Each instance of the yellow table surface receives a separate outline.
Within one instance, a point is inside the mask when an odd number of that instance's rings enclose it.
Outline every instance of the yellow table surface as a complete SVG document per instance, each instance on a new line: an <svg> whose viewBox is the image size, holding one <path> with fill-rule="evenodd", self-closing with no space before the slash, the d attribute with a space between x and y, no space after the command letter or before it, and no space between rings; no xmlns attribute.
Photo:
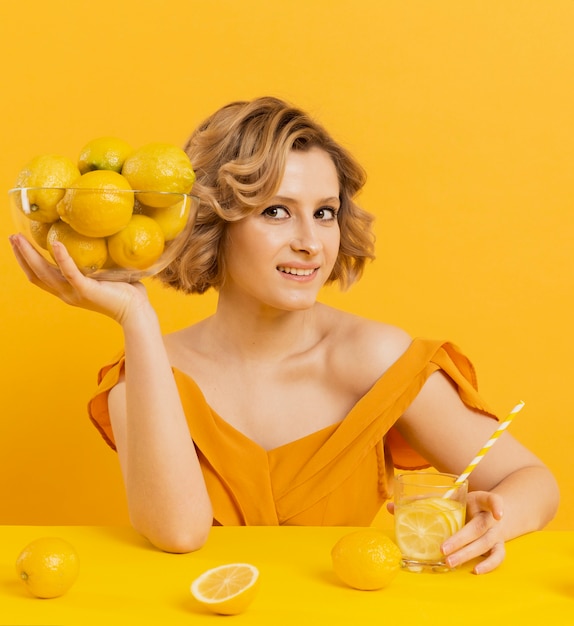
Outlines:
<svg viewBox="0 0 574 626"><path fill-rule="evenodd" d="M574 532L559 531L533 533L508 543L506 562L495 572L481 576L471 575L469 566L444 574L418 574L401 571L390 586L383 590L367 592L350 589L338 582L331 569L330 550L338 538L355 529L343 528L260 527L214 527L206 546L198 552L184 555L165 554L154 549L132 529L123 527L29 526L0 526L0 626L44 626L98 624L103 626L153 624L159 626L177 624L216 624L218 619L230 624L288 624L320 626L324 624L398 624L427 626L504 625L540 623L550 626L574 625ZM20 551L30 541L41 536L58 536L69 540L75 547L81 559L80 577L70 591L60 598L43 600L32 597L16 576L14 564ZM215 616L198 610L190 599L189 588L191 581L206 569L228 562L250 562L260 569L261 583L258 595L246 613L231 617Z"/></svg>

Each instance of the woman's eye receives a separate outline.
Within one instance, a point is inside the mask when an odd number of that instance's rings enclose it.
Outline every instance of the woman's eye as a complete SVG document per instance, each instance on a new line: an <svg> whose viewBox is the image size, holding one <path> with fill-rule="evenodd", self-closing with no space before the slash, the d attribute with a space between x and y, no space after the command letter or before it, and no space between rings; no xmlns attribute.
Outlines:
<svg viewBox="0 0 574 626"><path fill-rule="evenodd" d="M322 207L316 211L315 216L317 219L327 221L334 221L337 217L337 212L334 208L328 207Z"/></svg>
<svg viewBox="0 0 574 626"><path fill-rule="evenodd" d="M284 218L290 216L286 208L281 206L270 206L263 211L263 215L273 218Z"/></svg>

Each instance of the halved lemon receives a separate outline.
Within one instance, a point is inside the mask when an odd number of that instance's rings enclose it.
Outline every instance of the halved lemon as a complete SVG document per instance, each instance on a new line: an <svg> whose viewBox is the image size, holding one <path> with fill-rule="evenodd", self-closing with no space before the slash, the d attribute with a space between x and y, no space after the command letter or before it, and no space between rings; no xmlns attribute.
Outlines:
<svg viewBox="0 0 574 626"><path fill-rule="evenodd" d="M454 509L451 503L438 498L418 500L399 506L395 511L395 539L403 555L421 561L438 561L443 557L440 547L445 540L462 527L464 519L464 508L459 502Z"/></svg>
<svg viewBox="0 0 574 626"><path fill-rule="evenodd" d="M199 603L215 613L226 615L234 615L243 612L253 600L258 590L259 578L259 571L254 565L243 563L233 563L219 566L206 571L191 583L191 594Z"/></svg>

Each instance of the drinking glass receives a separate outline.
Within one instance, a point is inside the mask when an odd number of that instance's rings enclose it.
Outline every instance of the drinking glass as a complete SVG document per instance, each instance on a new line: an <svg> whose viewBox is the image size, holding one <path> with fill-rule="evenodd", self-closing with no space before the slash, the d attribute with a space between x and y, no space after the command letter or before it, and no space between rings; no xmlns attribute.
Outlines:
<svg viewBox="0 0 574 626"><path fill-rule="evenodd" d="M463 527L465 520L468 484L466 480L456 485L457 476L445 473L416 471L396 475L394 483L394 496L395 540L403 556L402 567L411 571L449 571L441 548L443 542Z"/></svg>

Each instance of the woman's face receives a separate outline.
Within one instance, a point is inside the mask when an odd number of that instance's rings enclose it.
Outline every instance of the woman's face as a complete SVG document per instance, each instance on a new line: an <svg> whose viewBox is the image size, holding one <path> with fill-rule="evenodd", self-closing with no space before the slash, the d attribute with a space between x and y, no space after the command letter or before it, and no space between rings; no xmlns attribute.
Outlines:
<svg viewBox="0 0 574 626"><path fill-rule="evenodd" d="M334 163L326 152L317 147L306 151L292 151L287 158L284 175L276 196L249 216L228 226L225 257L226 261L226 276L220 295L247 298L259 302L259 306L285 310L301 310L313 305L320 289L330 276L339 252L340 236L337 214L340 206L338 177Z"/></svg>

